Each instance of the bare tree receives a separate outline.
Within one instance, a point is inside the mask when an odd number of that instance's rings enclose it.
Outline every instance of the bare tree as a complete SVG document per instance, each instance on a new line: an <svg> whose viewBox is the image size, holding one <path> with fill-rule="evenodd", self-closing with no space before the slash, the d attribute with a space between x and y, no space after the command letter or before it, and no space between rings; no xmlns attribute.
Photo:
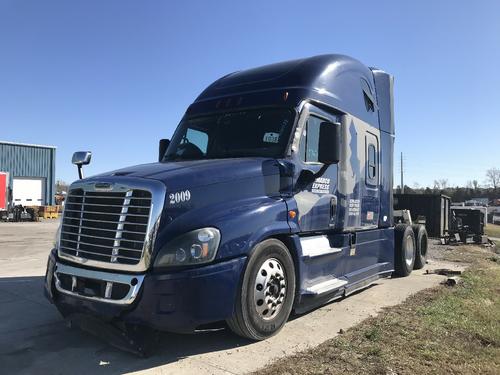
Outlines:
<svg viewBox="0 0 500 375"><path fill-rule="evenodd" d="M440 190L441 188L440 181L438 180L434 180L434 190Z"/></svg>
<svg viewBox="0 0 500 375"><path fill-rule="evenodd" d="M67 192L68 188L68 184L64 181L60 180L57 180L55 185L56 187L56 192L58 193Z"/></svg>
<svg viewBox="0 0 500 375"><path fill-rule="evenodd" d="M448 185L448 180L446 179L439 179L438 181L441 188L443 190L447 189Z"/></svg>
<svg viewBox="0 0 500 375"><path fill-rule="evenodd" d="M486 173L486 177L487 181L493 188L495 191L500 185L500 169L494 167L492 168L487 170Z"/></svg>
<svg viewBox="0 0 500 375"><path fill-rule="evenodd" d="M420 184L418 182L414 182L413 185L414 189L419 189L420 188Z"/></svg>
<svg viewBox="0 0 500 375"><path fill-rule="evenodd" d="M467 180L466 187L466 188L471 189L473 189L473 182L469 180L468 182Z"/></svg>
<svg viewBox="0 0 500 375"><path fill-rule="evenodd" d="M475 191L477 188L478 190L479 184L477 180L473 180L472 183Z"/></svg>

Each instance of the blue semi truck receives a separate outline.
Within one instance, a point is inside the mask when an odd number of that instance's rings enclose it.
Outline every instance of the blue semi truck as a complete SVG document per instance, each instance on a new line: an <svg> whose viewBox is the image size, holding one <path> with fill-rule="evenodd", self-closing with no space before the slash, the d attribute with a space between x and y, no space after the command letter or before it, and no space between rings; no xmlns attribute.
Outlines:
<svg viewBox="0 0 500 375"><path fill-rule="evenodd" d="M394 223L392 204L394 123L393 117L393 77L380 69L367 67L355 59L341 55L321 55L228 74L207 87L189 107L171 139L160 141L158 162L130 167L75 181L70 187L60 228L48 261L45 292L65 318L82 326L87 318L127 331L148 327L155 330L190 333L224 321L237 335L260 341L278 332L293 312L301 313L365 287L380 278L393 275L404 276L425 264L424 228ZM73 162L80 167L90 161L90 153L75 153Z"/></svg>

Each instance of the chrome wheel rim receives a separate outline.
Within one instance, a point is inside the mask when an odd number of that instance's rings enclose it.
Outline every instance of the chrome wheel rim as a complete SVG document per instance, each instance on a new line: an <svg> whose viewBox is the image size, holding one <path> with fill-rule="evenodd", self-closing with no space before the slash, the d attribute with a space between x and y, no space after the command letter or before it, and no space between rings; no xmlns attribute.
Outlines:
<svg viewBox="0 0 500 375"><path fill-rule="evenodd" d="M406 239L406 243L405 260L408 267L411 267L413 261L414 255L414 244L413 240L411 236L408 236Z"/></svg>
<svg viewBox="0 0 500 375"><path fill-rule="evenodd" d="M259 316L265 320L273 319L279 312L284 302L286 295L286 290L287 286L286 279L286 275L282 264L276 258L269 258L261 266L256 276L254 287L254 305Z"/></svg>

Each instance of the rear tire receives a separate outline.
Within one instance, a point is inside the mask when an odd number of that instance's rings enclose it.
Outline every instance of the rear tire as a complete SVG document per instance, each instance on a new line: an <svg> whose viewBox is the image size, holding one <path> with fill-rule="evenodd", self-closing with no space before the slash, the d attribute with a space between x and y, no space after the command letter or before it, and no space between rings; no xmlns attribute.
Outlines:
<svg viewBox="0 0 500 375"><path fill-rule="evenodd" d="M413 269L415 261L415 237L411 226L404 224L397 224L394 231L395 241L395 268L394 275L400 277L405 277L409 275Z"/></svg>
<svg viewBox="0 0 500 375"><path fill-rule="evenodd" d="M227 320L228 325L233 332L240 336L254 340L263 340L277 333L287 321L291 311L295 294L295 272L293 260L286 246L280 241L276 239L268 239L258 244L251 252L236 299L235 308L232 317Z"/></svg>
<svg viewBox="0 0 500 375"><path fill-rule="evenodd" d="M428 242L428 235L425 226L420 224L415 224L411 226L414 233L416 245L416 253L415 258L414 269L420 269L424 267L426 263L427 256Z"/></svg>

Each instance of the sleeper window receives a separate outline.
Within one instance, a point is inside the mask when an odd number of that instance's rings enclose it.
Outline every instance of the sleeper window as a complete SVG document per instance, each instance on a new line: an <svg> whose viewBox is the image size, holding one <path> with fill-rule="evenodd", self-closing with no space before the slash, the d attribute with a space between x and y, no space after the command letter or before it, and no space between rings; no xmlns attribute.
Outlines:
<svg viewBox="0 0 500 375"><path fill-rule="evenodd" d="M378 183L378 170L379 166L378 155L378 140L373 134L367 133L366 138L366 184L369 185L376 186Z"/></svg>
<svg viewBox="0 0 500 375"><path fill-rule="evenodd" d="M368 148L369 159L368 164L368 175L369 179L374 179L376 176L376 157L375 146L371 144L370 144Z"/></svg>

